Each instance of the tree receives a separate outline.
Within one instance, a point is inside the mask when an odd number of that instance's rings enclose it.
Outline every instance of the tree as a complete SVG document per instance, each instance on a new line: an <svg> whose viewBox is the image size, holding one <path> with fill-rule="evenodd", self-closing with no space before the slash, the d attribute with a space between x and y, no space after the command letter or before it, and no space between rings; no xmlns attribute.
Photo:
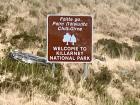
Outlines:
<svg viewBox="0 0 140 105"><path fill-rule="evenodd" d="M74 34L71 36L70 42L72 43L73 46L76 42L76 38Z"/></svg>
<svg viewBox="0 0 140 105"><path fill-rule="evenodd" d="M63 38L63 42L67 42L66 43L67 46L69 41L70 43L71 35L68 33L66 33Z"/></svg>

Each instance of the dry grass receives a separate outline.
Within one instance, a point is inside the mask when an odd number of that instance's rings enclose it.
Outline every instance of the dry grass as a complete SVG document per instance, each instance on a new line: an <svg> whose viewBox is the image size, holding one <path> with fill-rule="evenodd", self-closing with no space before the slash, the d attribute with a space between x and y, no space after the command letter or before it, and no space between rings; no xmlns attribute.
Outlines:
<svg viewBox="0 0 140 105"><path fill-rule="evenodd" d="M122 54L119 53L120 57L111 57L105 51L101 54L107 59L103 61L96 59L89 65L90 76L85 80L82 79L83 69L83 64L61 64L62 68L60 69L58 64L58 69L62 72L56 72L56 78L52 80L50 70L51 66L46 67L33 65L28 65L17 62L6 60L1 59L0 66L0 105L139 105L140 103L140 71L139 73L140 65L140 52L139 54L140 48L139 44L140 32L140 0L73 0L0 0L0 58L4 57L6 52L12 49L20 48L27 52L31 52L36 54L45 48L46 28L46 16L49 14L60 14L85 15L89 15L93 16L94 20L93 28L94 38L93 36L94 45L95 49L97 46L95 45L99 40L106 39L111 40L116 42L115 45L120 45L124 43L134 51L130 57L125 57L126 53ZM14 40L13 39L17 35L21 36L22 32L27 34L21 38ZM94 50L94 53L100 56L102 50ZM26 43L27 36L32 43ZM36 39L33 38L38 38L39 40L36 44ZM112 49L107 48L107 50L112 51ZM106 46L100 46L103 48ZM25 43L27 44L25 47Z"/></svg>

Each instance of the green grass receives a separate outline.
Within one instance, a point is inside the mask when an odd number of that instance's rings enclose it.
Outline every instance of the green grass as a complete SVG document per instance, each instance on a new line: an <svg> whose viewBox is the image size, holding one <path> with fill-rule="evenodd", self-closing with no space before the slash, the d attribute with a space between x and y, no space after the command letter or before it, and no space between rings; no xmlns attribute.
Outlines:
<svg viewBox="0 0 140 105"><path fill-rule="evenodd" d="M11 59L6 58L1 61L0 70L0 74L3 75L3 76L9 74L7 73L11 73L13 75L9 78L10 77L6 77L4 81L0 82L0 86L1 90L5 90L7 92L11 91L15 89L19 89L22 93L29 94L31 95L32 94L34 89L38 90L39 91L43 94L52 98L52 100L56 100L56 99L59 95L59 90L60 92L62 81L63 83L62 72L61 70L62 68L60 64L56 64L56 67L55 76L53 79L52 74L51 68L53 67L49 64L48 65L32 64L24 64L26 63L11 60ZM24 77L27 77L27 79L23 80Z"/></svg>

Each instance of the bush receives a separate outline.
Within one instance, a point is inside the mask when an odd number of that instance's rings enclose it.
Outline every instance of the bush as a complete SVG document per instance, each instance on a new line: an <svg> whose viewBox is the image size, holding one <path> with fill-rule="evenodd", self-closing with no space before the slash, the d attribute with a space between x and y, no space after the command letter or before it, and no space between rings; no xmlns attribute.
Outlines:
<svg viewBox="0 0 140 105"><path fill-rule="evenodd" d="M38 16L38 12L37 9L31 9L29 12L29 14L33 17L37 17Z"/></svg>
<svg viewBox="0 0 140 105"><path fill-rule="evenodd" d="M0 15L0 24L3 24L8 21L8 15L3 15L5 16Z"/></svg>
<svg viewBox="0 0 140 105"><path fill-rule="evenodd" d="M99 49L101 45L102 46L104 47L101 49L103 53L106 53L110 56L114 58L115 57L120 57L122 55L128 56L128 57L132 56L132 52L133 52L132 48L130 46L129 47L127 43L119 43L114 40L110 39L102 39L98 40L98 42L96 44L96 48Z"/></svg>
<svg viewBox="0 0 140 105"><path fill-rule="evenodd" d="M12 46L16 46L18 48L22 49L27 48L33 44L39 42L41 42L41 38L37 37L39 36L32 35L28 35L28 33L27 32L23 32L18 35L13 36L10 41L10 42Z"/></svg>

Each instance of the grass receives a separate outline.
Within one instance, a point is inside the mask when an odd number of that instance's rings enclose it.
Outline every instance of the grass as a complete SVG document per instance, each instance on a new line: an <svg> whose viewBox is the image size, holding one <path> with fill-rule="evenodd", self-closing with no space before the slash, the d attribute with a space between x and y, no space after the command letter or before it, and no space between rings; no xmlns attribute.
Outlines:
<svg viewBox="0 0 140 105"><path fill-rule="evenodd" d="M96 100L98 105L139 105L139 102L137 100L133 99L127 99L122 102L116 102L111 99L112 98L106 97L99 97L101 98L97 98L97 100Z"/></svg>
<svg viewBox="0 0 140 105"><path fill-rule="evenodd" d="M8 21L8 15L3 15L5 16L0 15L0 24L3 24Z"/></svg>
<svg viewBox="0 0 140 105"><path fill-rule="evenodd" d="M88 91L93 91L94 90L95 91L97 95L102 95L100 96L105 95L105 89L106 87L110 82L112 78L111 74L108 69L107 67L102 67L100 68L101 72L98 74L94 75L94 77L92 78L87 78L87 79L84 85L86 89L90 90Z"/></svg>
<svg viewBox="0 0 140 105"><path fill-rule="evenodd" d="M97 45L97 49L100 49L100 46L104 46L103 47L101 50L102 53L105 53L112 57L112 58L119 57L122 55L129 57L132 56L133 48L132 50L132 46L131 48L127 43L119 43L114 40L110 39L102 39L98 40L99 41L95 44Z"/></svg>
<svg viewBox="0 0 140 105"><path fill-rule="evenodd" d="M31 34L26 33L28 32L23 32L18 35L13 36L10 41L10 42L12 46L16 46L16 47L21 49L28 48L28 46L32 46L34 44L38 42L38 43L41 42L41 38L37 36L35 36L33 29Z"/></svg>
<svg viewBox="0 0 140 105"><path fill-rule="evenodd" d="M37 17L38 15L38 10L34 9L31 9L30 11L30 15L33 17Z"/></svg>
<svg viewBox="0 0 140 105"><path fill-rule="evenodd" d="M30 101L34 101L31 99L34 98L36 94L40 93L41 95L42 96L49 97L50 100L54 102L58 103L59 97L61 97L60 93L67 94L71 94L71 96L78 96L83 99L87 100L88 95L90 95L94 90L95 94L93 97L98 99L94 101L99 105L113 105L111 104L118 105L139 105L138 101L135 99L131 98L127 98L120 103L115 101L108 96L107 97L106 90L107 86L109 85L113 77L111 73L108 69L108 68L104 66L100 68L101 72L95 75L91 78L87 78L84 82L84 84L79 87L78 85L81 80L77 81L77 85L73 86L74 90L70 91L65 91L71 88L68 85L66 89L62 86L66 85L67 78L64 79L62 69L63 69L61 65L60 64L56 64L55 78L52 78L51 68L53 67L49 64L48 65L32 64L26 64L22 62L11 60L13 59L6 58L2 60L1 59L0 72L0 88L1 92L0 90L1 95L4 91L6 96L7 95L11 92L15 90L19 90L21 94L25 94L25 96L29 96ZM79 88L83 88L83 91L79 92L78 93ZM73 71L72 77L73 76L80 76L77 74L75 75ZM76 103L73 99L69 99ZM92 100L92 98L90 99L88 100ZM62 101L66 99L61 100Z"/></svg>
<svg viewBox="0 0 140 105"><path fill-rule="evenodd" d="M22 62L18 61L14 61L8 58L1 59L0 66L0 104L3 104L1 99L5 98L5 104L9 104L9 100L6 100L6 96L11 95L12 99L10 102L12 102L16 105L22 104L20 99L20 101L18 104L13 102L13 96L17 93L13 90L18 90L20 94L16 97L18 97L15 102L19 102L18 98L23 94L25 99L29 95L31 99L30 100L31 103L27 100L23 103L23 105L38 104L34 102L37 100L43 101L34 95L39 94L46 97L41 104L42 105L46 104L55 105L52 103L48 103L48 101L54 102L59 105L122 105L139 105L137 98L129 98L125 97L122 103L117 102L110 97L106 95L106 88L110 85L120 90L124 88L122 84L126 82L131 85L131 80L135 78L133 72L127 75L123 76L118 75L121 79L116 79L113 84L109 84L114 78L112 74L117 73L118 68L120 71L127 70L125 71L133 70L137 72L136 70L139 70L139 63L136 61L140 61L139 46L135 47L132 42L132 48L130 43L126 41L121 43L120 38L125 39L125 36L138 45L140 40L139 35L140 25L139 27L140 11L140 1L138 0L77 0L74 1L70 0L24 0L20 1L16 0L11 0L9 4L9 0L0 0L1 4L0 5L0 31L2 35L1 40L2 44L7 45L10 31L14 36L9 40L12 47L23 49L34 46L37 44L42 42L42 40L45 36L46 32L45 26L46 22L46 16L49 14L59 13L62 14L75 14L95 15L93 25L95 27L94 32L103 34L106 37L110 37L116 40L108 39L100 39L97 43L97 47L101 48L102 54L107 53L111 58L110 62L108 59L106 60L107 66L100 68L100 61L98 65L93 67L93 72L97 67L101 73L91 73L91 77L86 79L83 84L79 86L81 79L82 72L81 67L78 72L74 70L68 70L68 72L64 79L63 75L64 71L62 65L58 64L56 66L55 78L52 78L51 68L53 67L49 64L48 65L30 64L26 64ZM131 57L134 50L136 54L135 59L131 60L123 60L118 57L125 57L123 56ZM45 56L45 54L41 52L37 52L37 55L41 56ZM100 100L94 100L97 96ZM82 101L81 104L78 104L78 101ZM63 93L65 97L61 99ZM94 104L89 102L95 101ZM44 36L41 40L40 36ZM71 82L75 84L71 86ZM70 76L71 81L68 80ZM62 100L63 104L60 103ZM82 100L87 100L83 102ZM124 81L120 81L124 79ZM123 93L123 89L121 92ZM12 94L9 93L12 92Z"/></svg>
<svg viewBox="0 0 140 105"><path fill-rule="evenodd" d="M0 73L4 79L0 84L1 90L6 90L6 92L8 92L12 91L16 89L18 89L23 93L32 95L33 89L36 89L41 92L47 96L51 97L53 99L51 100L55 100L59 95L59 92L61 88L61 84L63 80L61 70L62 68L60 64L56 64L56 68L57 70L55 72L55 77L53 78L52 79L51 66L50 64L46 65L30 64L25 64L21 62L10 60L12 59L4 58L6 59L2 60L0 67ZM6 75L11 74L11 76L9 77Z"/></svg>

